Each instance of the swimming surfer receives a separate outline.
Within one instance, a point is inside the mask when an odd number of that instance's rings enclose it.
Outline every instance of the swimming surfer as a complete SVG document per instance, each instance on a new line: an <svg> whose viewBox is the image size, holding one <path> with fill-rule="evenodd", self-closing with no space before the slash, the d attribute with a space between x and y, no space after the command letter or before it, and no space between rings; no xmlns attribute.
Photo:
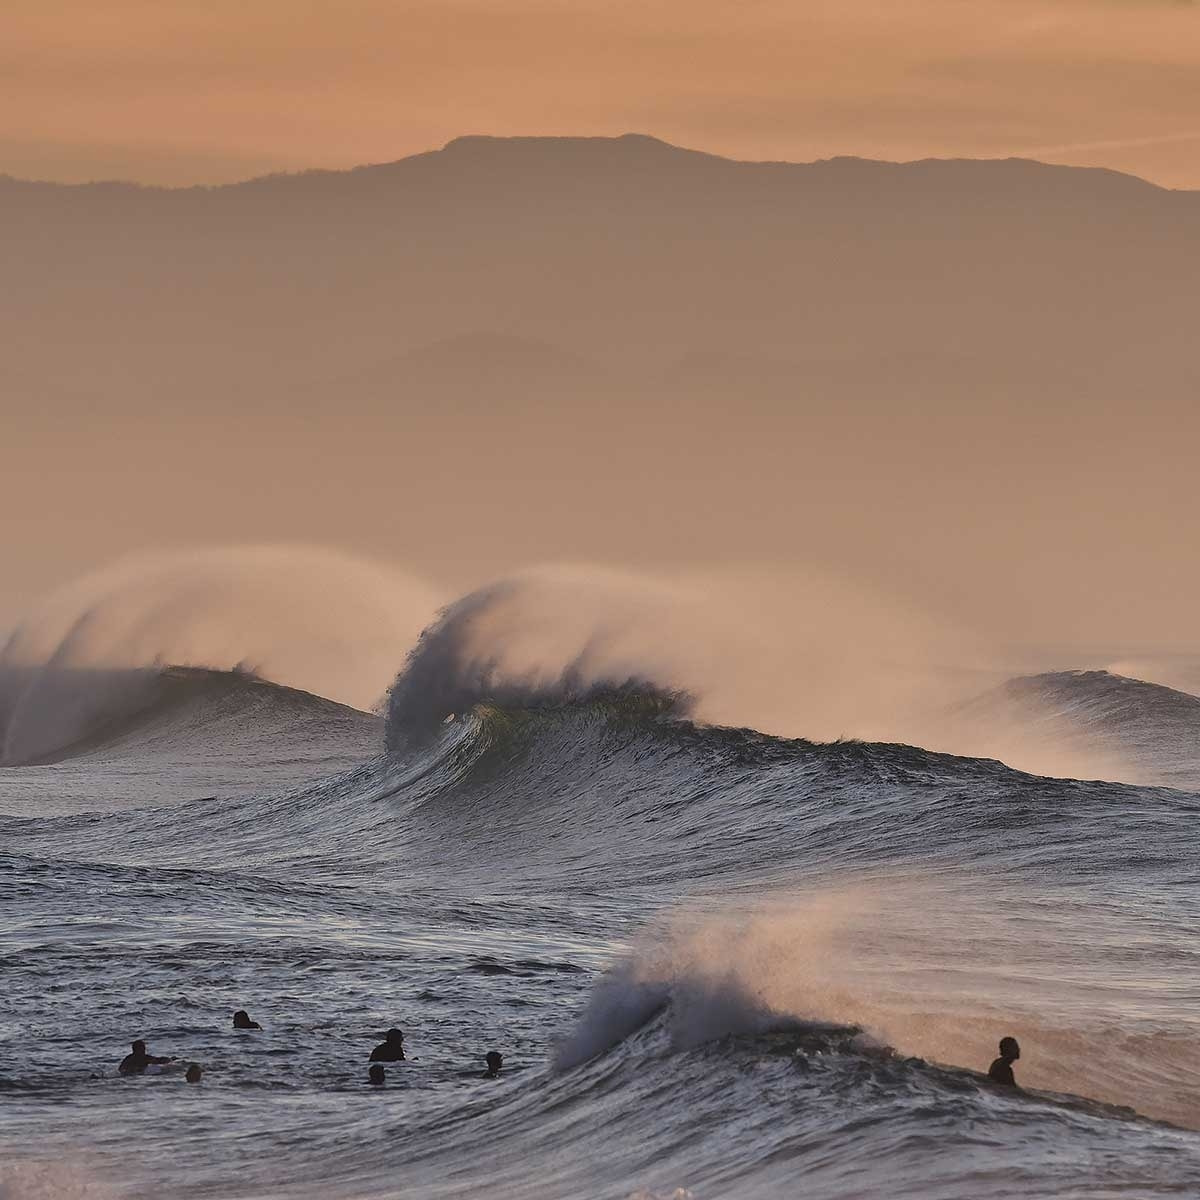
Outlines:
<svg viewBox="0 0 1200 1200"><path fill-rule="evenodd" d="M131 1048L132 1052L121 1061L118 1067L118 1072L123 1075L140 1074L144 1072L148 1066L164 1064L174 1061L173 1057L154 1056L147 1053L146 1043L140 1039L133 1042Z"/></svg>
<svg viewBox="0 0 1200 1200"><path fill-rule="evenodd" d="M405 1060L402 1031L396 1028L392 1028L387 1031L385 1040L374 1048L369 1057L370 1062L393 1062Z"/></svg>
<svg viewBox="0 0 1200 1200"><path fill-rule="evenodd" d="M233 1015L233 1028L236 1030L261 1030L262 1026L258 1023L251 1020L246 1010L237 1010Z"/></svg>
<svg viewBox="0 0 1200 1200"><path fill-rule="evenodd" d="M1020 1049L1017 1040L1009 1035L1000 1040L999 1046L1000 1056L994 1060L988 1071L989 1078L995 1082L1010 1086L1017 1086L1011 1064L1020 1058Z"/></svg>
<svg viewBox="0 0 1200 1200"><path fill-rule="evenodd" d="M368 1073L368 1080L370 1084L378 1086L385 1084L386 1076L385 1068L377 1062L370 1066Z"/></svg>
<svg viewBox="0 0 1200 1200"><path fill-rule="evenodd" d="M188 1067L185 1076L186 1082L190 1084L200 1082L202 1078L202 1069L197 1063L191 1063Z"/></svg>
<svg viewBox="0 0 1200 1200"><path fill-rule="evenodd" d="M493 1050L488 1052L485 1057L487 1068L481 1077L487 1079L493 1079L499 1077L503 1062L503 1056L498 1052Z"/></svg>

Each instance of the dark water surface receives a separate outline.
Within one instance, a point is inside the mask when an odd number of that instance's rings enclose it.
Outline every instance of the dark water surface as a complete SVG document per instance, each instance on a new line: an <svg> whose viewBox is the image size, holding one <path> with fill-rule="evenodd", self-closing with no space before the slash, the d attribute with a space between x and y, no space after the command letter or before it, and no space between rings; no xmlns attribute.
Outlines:
<svg viewBox="0 0 1200 1200"><path fill-rule="evenodd" d="M1191 791L1039 778L983 761L888 745L807 743L687 724L653 694L612 693L570 703L476 705L411 745L377 718L243 676L168 671L140 711L66 752L0 773L0 1196L840 1197L1200 1196L1200 798ZM206 1071L200 1085L186 1085L180 1069L122 1079L114 1069L135 1036ZM384 1089L366 1084L367 1054L389 1025L402 1026L411 1061L389 1067ZM1021 1039L1020 1093L996 1088L981 1077L1003 1033ZM480 1079L488 1049L506 1056L500 1079ZM234 1009L247 1008L264 1031L233 1032ZM1173 752L1166 733L1146 742L1164 760ZM1144 742L1148 708L1134 713Z"/></svg>

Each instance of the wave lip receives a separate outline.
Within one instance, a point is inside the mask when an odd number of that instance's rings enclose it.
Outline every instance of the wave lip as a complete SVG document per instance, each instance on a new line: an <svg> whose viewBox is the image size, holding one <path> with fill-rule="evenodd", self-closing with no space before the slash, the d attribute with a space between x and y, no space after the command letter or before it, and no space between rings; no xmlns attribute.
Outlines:
<svg viewBox="0 0 1200 1200"><path fill-rule="evenodd" d="M666 686L635 671L622 673L601 662L608 643L604 631L593 631L568 655L542 645L539 652L514 653L513 642L528 637L530 617L520 619L513 639L514 611L520 610L524 589L519 580L503 580L469 594L443 610L438 620L424 631L389 691L385 737L388 751L402 751L427 742L449 718L486 705L508 710L591 704L640 706L643 711L687 715L692 699L685 691Z"/></svg>

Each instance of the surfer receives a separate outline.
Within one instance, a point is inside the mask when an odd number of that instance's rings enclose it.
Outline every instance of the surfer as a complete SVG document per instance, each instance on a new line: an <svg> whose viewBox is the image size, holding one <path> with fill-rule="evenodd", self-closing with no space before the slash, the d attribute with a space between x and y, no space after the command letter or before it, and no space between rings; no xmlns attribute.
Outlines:
<svg viewBox="0 0 1200 1200"><path fill-rule="evenodd" d="M185 1076L186 1081L190 1084L200 1082L202 1078L202 1069L198 1064L193 1063L188 1066Z"/></svg>
<svg viewBox="0 0 1200 1200"><path fill-rule="evenodd" d="M369 1057L370 1062L393 1062L405 1060L402 1031L396 1028L392 1028L387 1031L385 1040L374 1048Z"/></svg>
<svg viewBox="0 0 1200 1200"><path fill-rule="evenodd" d="M386 1075L385 1068L377 1062L370 1066L368 1073L368 1080L370 1084L378 1086L385 1084Z"/></svg>
<svg viewBox="0 0 1200 1200"><path fill-rule="evenodd" d="M233 1028L237 1030L261 1030L262 1026L258 1023L251 1020L246 1010L237 1010L233 1015Z"/></svg>
<svg viewBox="0 0 1200 1200"><path fill-rule="evenodd" d="M144 1072L148 1066L164 1064L174 1061L173 1057L165 1057L148 1055L145 1041L140 1039L133 1042L131 1048L132 1052L121 1061L118 1067L118 1072L123 1075L140 1074Z"/></svg>
<svg viewBox="0 0 1200 1200"><path fill-rule="evenodd" d="M487 1068L481 1077L487 1079L493 1079L499 1077L503 1062L503 1056L498 1052L493 1050L488 1052L485 1057Z"/></svg>
<svg viewBox="0 0 1200 1200"><path fill-rule="evenodd" d="M1000 1040L999 1047L1000 1057L994 1060L988 1071L989 1078L995 1082L1010 1086L1017 1086L1011 1064L1020 1058L1020 1049L1017 1040L1009 1035Z"/></svg>

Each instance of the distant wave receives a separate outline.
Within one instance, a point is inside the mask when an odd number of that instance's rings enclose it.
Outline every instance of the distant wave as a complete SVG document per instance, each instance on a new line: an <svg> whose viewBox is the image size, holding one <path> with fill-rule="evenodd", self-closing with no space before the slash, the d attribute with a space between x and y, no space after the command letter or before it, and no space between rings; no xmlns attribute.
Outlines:
<svg viewBox="0 0 1200 1200"><path fill-rule="evenodd" d="M1114 779L1129 782L1200 788L1200 698L1179 690L1101 670L1072 670L1017 677L957 708L952 722L975 733L964 742L970 752L992 754L1025 769L1045 774Z"/></svg>
<svg viewBox="0 0 1200 1200"><path fill-rule="evenodd" d="M437 608L435 593L420 580L345 554L302 546L246 545L131 556L75 581L39 601L0 645L0 675L9 698L0 695L0 723L10 723L20 676L40 687L48 672L79 668L110 672L119 687L133 678L128 669L156 670L163 664L190 664L221 670L253 668L264 677L363 708L379 703L399 664Z"/></svg>
<svg viewBox="0 0 1200 1200"><path fill-rule="evenodd" d="M44 764L120 748L145 752L157 748L179 754L187 743L195 745L215 722L239 722L243 735L264 737L314 717L369 722L372 718L322 697L266 681L246 670L222 671L169 665L134 669L65 668L11 669L0 672L0 764L7 766Z"/></svg>
<svg viewBox="0 0 1200 1200"><path fill-rule="evenodd" d="M1003 690L1014 699L1028 699L1054 709L1079 723L1105 727L1117 732L1148 724L1161 727L1164 722L1175 726L1184 725L1191 731L1200 731L1200 698L1176 689L1102 670L1073 670L1019 677L1007 682Z"/></svg>

